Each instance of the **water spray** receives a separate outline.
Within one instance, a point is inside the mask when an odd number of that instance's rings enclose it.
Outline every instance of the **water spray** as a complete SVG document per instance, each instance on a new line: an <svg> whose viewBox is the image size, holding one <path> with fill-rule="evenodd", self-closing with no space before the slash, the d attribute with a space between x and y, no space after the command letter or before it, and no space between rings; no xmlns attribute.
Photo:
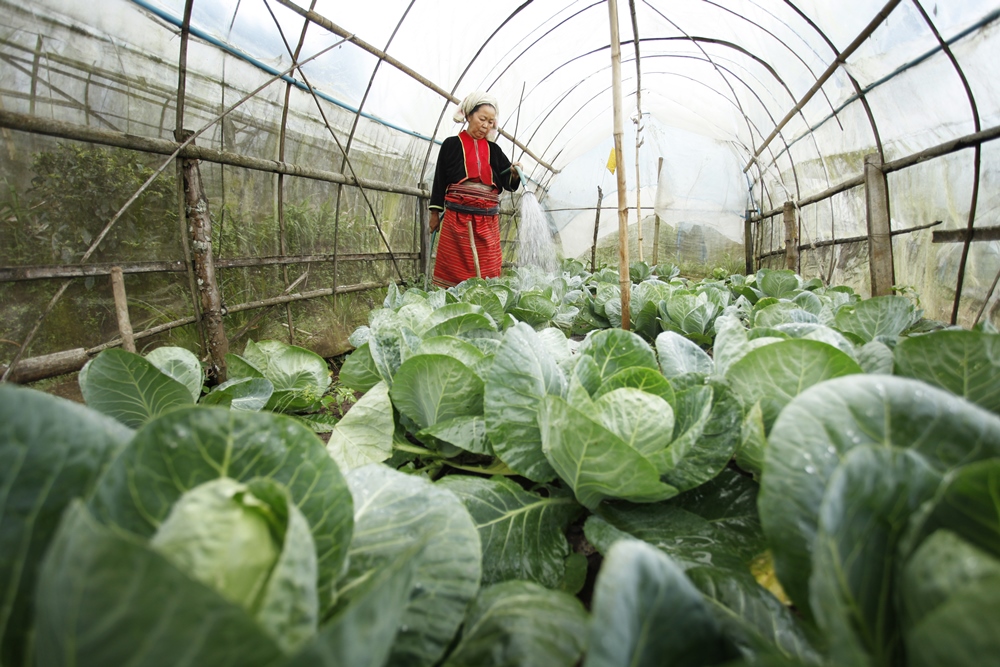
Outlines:
<svg viewBox="0 0 1000 667"><path fill-rule="evenodd" d="M522 266L533 266L550 273L555 272L557 264L556 250L545 214L538 202L534 192L527 188L527 180L519 167L514 166L525 189L520 201L520 212L521 220L518 229L518 254L517 265Z"/></svg>

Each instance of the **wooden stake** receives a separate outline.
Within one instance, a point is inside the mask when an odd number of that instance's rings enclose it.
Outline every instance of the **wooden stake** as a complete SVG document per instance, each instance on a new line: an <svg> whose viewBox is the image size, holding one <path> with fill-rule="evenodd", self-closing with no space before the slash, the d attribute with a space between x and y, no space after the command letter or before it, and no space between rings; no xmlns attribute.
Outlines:
<svg viewBox="0 0 1000 667"><path fill-rule="evenodd" d="M798 245L798 228L796 222L795 208L793 202L785 202L783 212L785 231L785 246L786 268L798 272L799 249Z"/></svg>
<svg viewBox="0 0 1000 667"><path fill-rule="evenodd" d="M598 185L598 198L595 210L595 219L592 250L591 257L591 272L593 273L596 269L596 253L597 247L601 213L601 207L603 200L603 193L601 187Z"/></svg>
<svg viewBox="0 0 1000 667"><path fill-rule="evenodd" d="M421 265L424 272L424 286L423 288L426 292L429 288L431 268L431 254L432 236L429 227L429 199L418 198L417 203L420 234L419 235ZM421 188L425 187L427 183L421 183Z"/></svg>
<svg viewBox="0 0 1000 667"><path fill-rule="evenodd" d="M745 274L749 276L754 273L754 257L753 234L753 224L751 220L752 211L748 209L745 213L744 228L745 269Z"/></svg>
<svg viewBox="0 0 1000 667"><path fill-rule="evenodd" d="M608 0L611 46L613 103L614 117L614 138L618 192L619 236L619 272L622 312L622 329L630 330L630 297L631 281L629 272L627 187L625 175L622 143L623 139L623 122L621 80L621 60L617 0Z"/></svg>
<svg viewBox="0 0 1000 667"><path fill-rule="evenodd" d="M116 265L111 271L111 279L118 323L120 333L122 340L122 346L126 351L136 353L136 348L133 335L133 330L130 321L127 300L122 269Z"/></svg>
<svg viewBox="0 0 1000 667"><path fill-rule="evenodd" d="M654 200L654 232L653 243L652 262L654 266L658 264L658 254L660 227L660 219L655 209L656 200ZM657 182L657 194L659 189L659 181L662 169L663 157L658 157Z"/></svg>
<svg viewBox="0 0 1000 667"><path fill-rule="evenodd" d="M474 261L477 278L482 278L477 250L474 238L473 224L471 218L467 222L470 245Z"/></svg>
<svg viewBox="0 0 1000 667"><path fill-rule="evenodd" d="M869 241L869 254L871 281L871 296L893 295L894 272L890 223L887 180L878 154L868 154L864 159L866 204Z"/></svg>

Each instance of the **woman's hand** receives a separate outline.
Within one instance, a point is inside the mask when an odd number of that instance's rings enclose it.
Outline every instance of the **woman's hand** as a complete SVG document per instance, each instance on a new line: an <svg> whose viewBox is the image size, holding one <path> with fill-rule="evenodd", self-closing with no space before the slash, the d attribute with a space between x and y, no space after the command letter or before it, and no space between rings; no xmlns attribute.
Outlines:
<svg viewBox="0 0 1000 667"><path fill-rule="evenodd" d="M519 162L515 162L511 164L509 171L510 171L510 180L512 187L515 182L520 182L521 178L521 174L522 164Z"/></svg>
<svg viewBox="0 0 1000 667"><path fill-rule="evenodd" d="M440 212L436 209L432 209L430 212L429 226L431 233L435 232L439 229L440 223Z"/></svg>

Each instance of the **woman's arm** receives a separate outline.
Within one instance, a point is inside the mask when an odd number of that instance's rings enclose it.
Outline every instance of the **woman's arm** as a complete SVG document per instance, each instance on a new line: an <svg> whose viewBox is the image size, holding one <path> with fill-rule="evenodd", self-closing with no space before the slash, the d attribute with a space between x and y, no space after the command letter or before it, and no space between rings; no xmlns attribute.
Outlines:
<svg viewBox="0 0 1000 667"><path fill-rule="evenodd" d="M511 191L516 191L520 186L520 178L518 172L513 168L522 166L519 162L512 164L499 146L496 143L490 142L490 160L491 166L494 176L494 183L501 189Z"/></svg>
<svg viewBox="0 0 1000 667"><path fill-rule="evenodd" d="M437 231L440 225L441 218L444 208L444 201L446 190L453 179L448 176L452 170L451 165L455 161L457 152L457 159L462 160L461 143L456 136L445 138L439 151L429 206L429 227L431 232Z"/></svg>
<svg viewBox="0 0 1000 667"><path fill-rule="evenodd" d="M444 207L444 200L447 187L454 179L448 175L453 171L452 166L456 159L460 161L463 159L461 144L457 136L445 138L439 151L432 188L429 207L433 210L443 211Z"/></svg>

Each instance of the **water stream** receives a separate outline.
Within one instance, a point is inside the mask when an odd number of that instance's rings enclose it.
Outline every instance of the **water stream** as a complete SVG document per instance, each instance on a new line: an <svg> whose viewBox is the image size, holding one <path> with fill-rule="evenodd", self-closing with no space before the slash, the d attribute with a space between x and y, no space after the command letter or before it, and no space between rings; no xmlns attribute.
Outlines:
<svg viewBox="0 0 1000 667"><path fill-rule="evenodd" d="M518 232L518 243L517 266L534 266L546 272L554 273L559 265L556 250L546 217L533 192L527 190L521 198L520 220Z"/></svg>

